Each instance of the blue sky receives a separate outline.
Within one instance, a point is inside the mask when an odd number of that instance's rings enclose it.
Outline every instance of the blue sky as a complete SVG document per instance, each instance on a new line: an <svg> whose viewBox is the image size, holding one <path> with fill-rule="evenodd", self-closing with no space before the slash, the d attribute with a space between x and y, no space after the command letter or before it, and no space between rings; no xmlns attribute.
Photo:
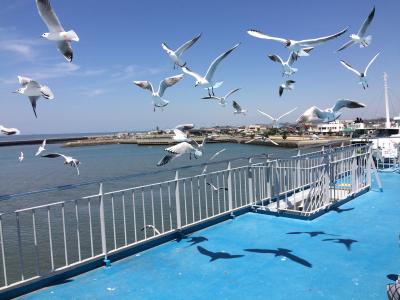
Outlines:
<svg viewBox="0 0 400 300"><path fill-rule="evenodd" d="M398 37L400 1L341 0L333 1L308 0L304 1L215 1L210 0L194 1L156 1L116 0L112 2L93 0L52 0L52 5L66 30L75 29L81 41L73 44L74 60L72 64L67 63L52 43L41 38L41 33L48 31L38 14L34 0L3 0L0 15L0 124L18 128L24 133L90 132L151 129L157 127L170 128L177 124L190 122L200 126L223 124L237 125L267 122L255 109L259 109L274 115L279 115L297 106L298 110L285 120L294 121L308 106L315 105L324 108L332 105L339 98L350 98L362 101L369 106L365 109L344 112L343 118L383 116L383 71L388 72L395 114L400 112L399 89L400 73L397 61L400 50ZM202 74L214 58L238 42L243 43L218 68L215 79L224 81L224 85L215 92L221 94L238 87L243 88L233 98L250 111L246 117L233 115L231 107L222 108L217 104L200 99L207 93L200 87L194 88L194 79L186 76L180 83L166 91L165 98L172 102L164 111L153 112L149 93L133 85L132 80L151 80L156 87L161 79L181 73L172 69L172 63L159 45L165 41L172 49L198 34L203 34L200 40L184 55L191 69ZM334 33L350 25L346 36L317 47L310 57L300 59L296 65L299 70L292 78L297 81L295 90L279 98L277 90L282 79L279 65L269 60L267 54L277 54L286 58L289 52L279 43L256 39L247 35L246 29L255 28L272 35L297 39L317 37ZM34 118L28 99L10 92L18 88L17 75L29 76L51 87L56 97L53 101L40 100L38 104L38 119ZM346 41L347 35L357 31L375 3L376 16L368 32L373 35L373 42L367 49L353 47L338 54L334 51ZM338 60L343 59L361 70L379 50L381 54L369 71L369 89L365 91L358 85L356 76L341 66Z"/></svg>

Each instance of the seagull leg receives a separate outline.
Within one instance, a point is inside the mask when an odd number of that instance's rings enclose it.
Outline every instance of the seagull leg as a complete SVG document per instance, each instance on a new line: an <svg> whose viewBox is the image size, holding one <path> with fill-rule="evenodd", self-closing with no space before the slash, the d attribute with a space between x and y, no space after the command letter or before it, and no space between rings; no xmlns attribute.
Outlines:
<svg viewBox="0 0 400 300"><path fill-rule="evenodd" d="M209 97L211 97L210 90L208 87L208 93Z"/></svg>
<svg viewBox="0 0 400 300"><path fill-rule="evenodd" d="M215 96L214 90L212 85L211 89L212 91L212 95Z"/></svg>

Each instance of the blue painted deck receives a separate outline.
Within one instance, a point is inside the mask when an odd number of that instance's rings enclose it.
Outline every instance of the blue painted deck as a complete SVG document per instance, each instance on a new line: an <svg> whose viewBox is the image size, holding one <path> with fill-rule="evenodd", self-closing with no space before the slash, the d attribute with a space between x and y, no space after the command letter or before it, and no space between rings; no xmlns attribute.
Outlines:
<svg viewBox="0 0 400 300"><path fill-rule="evenodd" d="M129 258L113 263L112 267L98 269L73 278L62 284L54 285L22 297L24 299L212 299L386 299L386 284L392 282L387 278L387 274L400 273L400 243L399 239L400 223L400 174L382 174L384 193L371 191L342 206L336 211L330 212L313 221L302 221L251 213L192 234L187 240L170 242ZM223 252L215 254L210 252Z"/></svg>

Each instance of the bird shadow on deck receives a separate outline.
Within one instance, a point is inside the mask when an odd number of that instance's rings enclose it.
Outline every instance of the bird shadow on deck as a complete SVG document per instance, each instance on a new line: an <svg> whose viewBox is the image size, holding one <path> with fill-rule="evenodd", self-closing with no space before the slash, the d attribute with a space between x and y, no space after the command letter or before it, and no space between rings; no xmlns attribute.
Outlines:
<svg viewBox="0 0 400 300"><path fill-rule="evenodd" d="M354 207L349 208L345 208L335 207L333 208L331 208L331 210L336 212L339 213L345 212L349 211L354 210Z"/></svg>
<svg viewBox="0 0 400 300"><path fill-rule="evenodd" d="M245 255L233 255L227 252L213 252L204 248L200 246L197 246L197 250L202 254L209 257L210 259L209 263L219 259L231 259L243 257Z"/></svg>
<svg viewBox="0 0 400 300"><path fill-rule="evenodd" d="M338 235L326 233L323 231L302 231L300 232L287 232L286 234L294 235L303 234L307 234L311 237L315 237L321 235L338 236Z"/></svg>
<svg viewBox="0 0 400 300"><path fill-rule="evenodd" d="M357 240L349 239L331 238L329 239L325 239L321 241L330 241L334 243L336 243L343 244L349 252L350 250L351 252L351 248L352 244L358 242Z"/></svg>
<svg viewBox="0 0 400 300"><path fill-rule="evenodd" d="M244 251L256 253L267 254L274 254L275 258L280 256L288 258L288 259L301 265L310 268L312 268L312 264L308 261L300 257L293 254L292 253L293 251L289 249L281 248L277 248L276 250L274 249L244 249Z"/></svg>

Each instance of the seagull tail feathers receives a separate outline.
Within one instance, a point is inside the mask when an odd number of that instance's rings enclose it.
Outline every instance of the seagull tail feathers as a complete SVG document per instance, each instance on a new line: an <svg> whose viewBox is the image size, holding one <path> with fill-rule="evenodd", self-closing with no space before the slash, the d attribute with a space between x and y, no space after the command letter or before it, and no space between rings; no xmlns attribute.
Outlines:
<svg viewBox="0 0 400 300"><path fill-rule="evenodd" d="M73 30L69 30L71 31L66 32L66 35L67 39L72 41L79 42L79 38L75 31Z"/></svg>
<svg viewBox="0 0 400 300"><path fill-rule="evenodd" d="M365 47L371 44L372 40L372 36L370 35L366 37L365 36L364 40L366 44L367 45L360 44L360 47Z"/></svg>

